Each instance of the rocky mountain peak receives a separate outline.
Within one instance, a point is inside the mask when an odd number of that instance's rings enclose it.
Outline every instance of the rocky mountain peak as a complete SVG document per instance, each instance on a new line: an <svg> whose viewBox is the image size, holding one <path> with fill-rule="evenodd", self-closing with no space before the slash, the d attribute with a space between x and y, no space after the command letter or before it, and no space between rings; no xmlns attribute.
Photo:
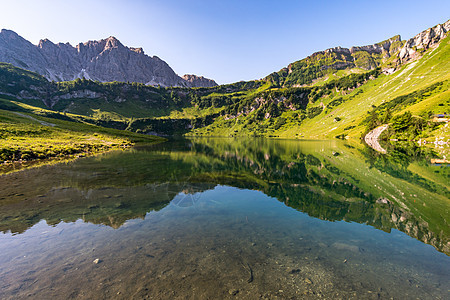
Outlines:
<svg viewBox="0 0 450 300"><path fill-rule="evenodd" d="M17 33L11 30L6 29L2 29L0 33L3 38L6 39L16 39L21 38Z"/></svg>
<svg viewBox="0 0 450 300"><path fill-rule="evenodd" d="M48 39L41 39L38 44L37 46L42 49L42 48L47 47L52 47L56 46L55 44Z"/></svg>
<svg viewBox="0 0 450 300"><path fill-rule="evenodd" d="M21 37L14 31L3 29L0 34L0 61L10 63L18 67L39 73L49 80L60 81L67 81L83 77L87 79L98 80L103 82L110 81L138 82L152 85L190 87L218 85L213 81L202 77L193 77L186 80L177 75L166 62L155 56L151 57L145 54L142 48L125 47L116 37L112 36L105 39L80 43L74 47L67 43L54 43L47 39L41 39L38 45L34 45Z"/></svg>
<svg viewBox="0 0 450 300"><path fill-rule="evenodd" d="M120 42L118 39L113 36L109 36L105 41L105 49L114 48L124 47Z"/></svg>
<svg viewBox="0 0 450 300"><path fill-rule="evenodd" d="M113 36L109 36L109 37L105 39L108 41L112 41L113 42L120 43L120 42L117 38Z"/></svg>

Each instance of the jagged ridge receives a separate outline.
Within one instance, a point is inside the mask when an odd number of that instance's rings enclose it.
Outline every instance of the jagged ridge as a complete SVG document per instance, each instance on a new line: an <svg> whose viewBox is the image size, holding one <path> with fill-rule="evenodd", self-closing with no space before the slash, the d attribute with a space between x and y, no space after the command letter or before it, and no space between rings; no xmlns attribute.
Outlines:
<svg viewBox="0 0 450 300"><path fill-rule="evenodd" d="M117 81L126 82L137 82L152 85L190 87L208 87L218 85L212 80L193 75L187 80L177 75L168 64L156 56L151 57L145 54L142 48L125 47L118 39L112 36L98 41L90 41L73 46L68 43L54 43L47 39L41 40L37 46L26 40L13 31L3 29L0 33L0 61L10 63L18 67L39 73L51 81L67 81L82 78L97 80L103 82Z"/></svg>
<svg viewBox="0 0 450 300"><path fill-rule="evenodd" d="M280 86L299 86L312 83L316 79L320 78L337 71L358 68L365 70L371 70L381 66L384 72L390 74L394 72L402 65L416 59L420 58L427 49L436 47L450 29L450 20L443 24L439 24L420 33L407 41L402 41L400 35L395 36L382 42L366 46L359 46L348 48L336 47L314 53L303 59L290 64L278 72L272 73L264 79Z"/></svg>

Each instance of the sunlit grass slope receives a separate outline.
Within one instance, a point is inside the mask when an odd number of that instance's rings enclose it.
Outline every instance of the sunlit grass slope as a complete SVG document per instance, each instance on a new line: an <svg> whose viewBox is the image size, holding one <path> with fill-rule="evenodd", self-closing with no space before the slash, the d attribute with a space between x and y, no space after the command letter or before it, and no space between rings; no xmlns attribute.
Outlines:
<svg viewBox="0 0 450 300"><path fill-rule="evenodd" d="M45 111L45 109L35 107L19 103L4 99L0 99L1 108L0 111L0 136L1 140L0 149L0 161L19 161L71 156L78 155L92 154L114 149L123 149L137 142L153 142L162 141L163 139L157 137L144 135L96 126L79 122L74 122L53 118L48 118L40 116L37 112Z"/></svg>
<svg viewBox="0 0 450 300"><path fill-rule="evenodd" d="M334 137L338 135L343 134L355 137L359 137L363 131L363 127L359 125L373 106L377 106L396 97L408 94L427 87L437 82L444 81L450 79L450 35L440 43L439 47L428 52L419 60L406 65L392 75L383 75L378 78L367 83L347 96L357 95L354 98L342 104L327 114L323 113L310 120L306 120L301 126L289 129L281 133L280 136L292 136L296 133L300 132L306 137L316 138L325 137ZM437 95L431 95L420 102L404 109L409 110L414 114L419 114L425 111L429 110L436 113L441 112L448 111L450 106L448 101L449 89ZM351 126L357 126L351 130L344 130ZM336 117L340 118L339 122L334 121Z"/></svg>

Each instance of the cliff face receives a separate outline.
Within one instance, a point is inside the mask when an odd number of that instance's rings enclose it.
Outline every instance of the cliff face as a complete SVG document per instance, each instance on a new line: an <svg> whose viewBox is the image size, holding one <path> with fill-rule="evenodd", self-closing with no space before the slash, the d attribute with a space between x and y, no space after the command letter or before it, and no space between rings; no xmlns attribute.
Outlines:
<svg viewBox="0 0 450 300"><path fill-rule="evenodd" d="M217 83L213 80L200 76L189 74L187 74L181 77L187 82L189 86L194 87L212 87L217 86Z"/></svg>
<svg viewBox="0 0 450 300"><path fill-rule="evenodd" d="M35 45L24 39L14 32L12 31L3 29L0 33L0 61L10 63L18 67L22 68L42 74L46 73L46 68L47 60Z"/></svg>
<svg viewBox="0 0 450 300"><path fill-rule="evenodd" d="M371 45L351 47L352 48L335 47L322 51L316 52L309 56L303 59L290 64L285 68L276 73L273 73L264 78L280 86L301 86L305 84L309 84L315 80L333 73L339 70L358 68L366 70L372 70L378 67L396 53L401 48L403 44L399 35L397 35L385 41Z"/></svg>
<svg viewBox="0 0 450 300"><path fill-rule="evenodd" d="M12 31L3 29L0 33L0 61L10 63L18 67L39 73L49 80L60 81L66 81L84 77L84 78L106 82L110 81L137 82L153 85L191 87L202 86L213 86L217 85L214 81L201 77L183 79L174 72L167 63L155 56L151 57L145 54L141 48L135 48L127 47L114 37L110 37L99 41L89 41L85 43L81 43L74 47L67 43L61 43L55 44L47 39L42 40L35 46Z"/></svg>
<svg viewBox="0 0 450 300"><path fill-rule="evenodd" d="M346 70L355 68L359 68L365 70L371 70L381 66L384 73L391 74L397 70L403 64L420 58L426 50L437 46L442 39L446 37L450 28L450 20L442 24L437 25L420 33L407 41L402 41L400 35L398 35L384 41L372 45L351 47L351 48L336 47L321 51L316 52L309 56L301 60L292 63L278 72L271 74L264 79L280 86L303 86L311 83L315 80L329 75L335 73L339 70Z"/></svg>
<svg viewBox="0 0 450 300"><path fill-rule="evenodd" d="M398 55L398 58L402 64L416 59L422 56L422 53L428 49L437 46L442 39L446 37L447 33L450 29L450 20L449 20L443 24L440 24L426 30L418 34L414 37L408 40L401 49Z"/></svg>
<svg viewBox="0 0 450 300"><path fill-rule="evenodd" d="M381 63L399 50L402 44L400 34L385 41L376 44L363 46L356 46L349 48L338 47L332 48L322 51L317 52L305 59L319 60L325 58L330 58L334 59L334 63L329 63L331 64L321 66L322 69L326 69L331 68L336 70L357 67L368 70L378 67Z"/></svg>

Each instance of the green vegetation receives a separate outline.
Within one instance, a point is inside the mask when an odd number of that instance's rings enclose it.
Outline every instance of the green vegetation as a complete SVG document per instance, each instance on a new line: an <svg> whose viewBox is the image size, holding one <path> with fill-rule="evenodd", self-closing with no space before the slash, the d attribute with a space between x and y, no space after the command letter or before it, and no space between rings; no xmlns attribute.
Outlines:
<svg viewBox="0 0 450 300"><path fill-rule="evenodd" d="M0 161L12 162L19 161L23 162L37 159L62 158L93 154L115 149L123 149L128 147L134 143L151 143L163 140L153 136L147 136L129 132L96 126L73 120L69 121L56 118L51 118L43 117L39 114L34 112L45 112L45 110L25 105L19 105L4 99L0 99L0 137L1 141L0 152Z"/></svg>
<svg viewBox="0 0 450 300"><path fill-rule="evenodd" d="M419 60L400 67L398 71L391 75L382 74L380 67L367 72L346 73L340 69L338 78L329 73L319 82L300 88L281 86L285 83L277 72L265 78L266 84L260 87L258 91L235 92L231 95L226 95L230 100L224 104L224 108L212 124L203 128L194 129L189 135L225 136L259 136L289 138L315 138L348 137L359 138L368 130L385 123L389 123L395 115L405 113L407 109L412 113L413 121L410 126L404 127L397 132L385 131L391 138L408 139L430 138L447 134L441 125L429 122L432 114L449 112L449 81L450 56L449 36L433 52L429 51ZM202 95L199 95L199 102L206 98ZM369 117L375 117L368 126Z"/></svg>
<svg viewBox="0 0 450 300"><path fill-rule="evenodd" d="M6 63L0 62L0 91L13 94L17 94L23 90L29 90L31 86L47 86L48 82L45 78L33 72L18 68L10 64Z"/></svg>
<svg viewBox="0 0 450 300"><path fill-rule="evenodd" d="M377 44L381 46L389 42L391 47L385 49L386 53L369 50L363 47L355 50L351 52L347 49L341 48L340 47L326 50L326 51L317 52L306 58L295 62L283 69L266 77L265 80L277 86L281 86L285 87L294 86L308 85L322 78L331 76L344 70L350 70L357 72L375 69L383 64L389 56L395 54L403 44L399 39L399 35Z"/></svg>
<svg viewBox="0 0 450 300"><path fill-rule="evenodd" d="M206 135L229 136L241 135L250 136L278 136L280 132L301 125L304 120L313 119L322 113L326 107L326 113L330 111L330 108L335 107L361 93L360 89L344 100L341 96L351 93L354 89L370 80L377 78L381 73L379 68L368 72L351 74L341 78L330 80L320 86L306 87L279 88L269 84L262 86L257 92L234 94L237 100L231 100L231 104L227 106L221 111L221 116L211 125L194 131L188 135ZM330 101L327 105L323 104L324 101ZM342 119L338 117L336 121Z"/></svg>
<svg viewBox="0 0 450 300"><path fill-rule="evenodd" d="M405 109L413 105L418 104L424 100L441 94L448 91L450 87L450 81L448 80L442 82L438 82L430 86L420 90L415 91L411 93L397 97L389 101L383 103L379 106L373 108L369 115L361 124L366 124L366 133L375 128L383 124L391 124L388 130L383 134L384 138L398 139L403 140L412 140L420 138L427 138L438 128L443 125L431 120L433 113L437 113L436 109L444 109L444 112L448 113L448 105L446 110L445 105L435 107L431 106L421 112L420 116L413 116L410 111ZM398 113L403 111L403 113Z"/></svg>
<svg viewBox="0 0 450 300"><path fill-rule="evenodd" d="M288 138L359 138L368 131L382 124L393 123L390 129L384 133L384 138L415 139L446 135L449 131L441 125L430 122L430 117L437 113L449 113L450 51L450 36L443 39L437 48L424 52L422 59L400 66L395 52L404 44L395 37L378 44L383 45L389 42L391 46L382 52L370 51L363 47L355 48L351 52L338 48L316 53L260 80L241 82L208 88L164 88L147 86L142 84L113 82L105 83L82 79L62 83L49 82L37 74L19 69L7 64L0 64L1 92L9 100L46 109L35 113L42 116L147 134L205 136L258 136ZM389 76L381 70L394 66L399 70ZM397 115L404 115L409 110L411 118L402 119Z"/></svg>

